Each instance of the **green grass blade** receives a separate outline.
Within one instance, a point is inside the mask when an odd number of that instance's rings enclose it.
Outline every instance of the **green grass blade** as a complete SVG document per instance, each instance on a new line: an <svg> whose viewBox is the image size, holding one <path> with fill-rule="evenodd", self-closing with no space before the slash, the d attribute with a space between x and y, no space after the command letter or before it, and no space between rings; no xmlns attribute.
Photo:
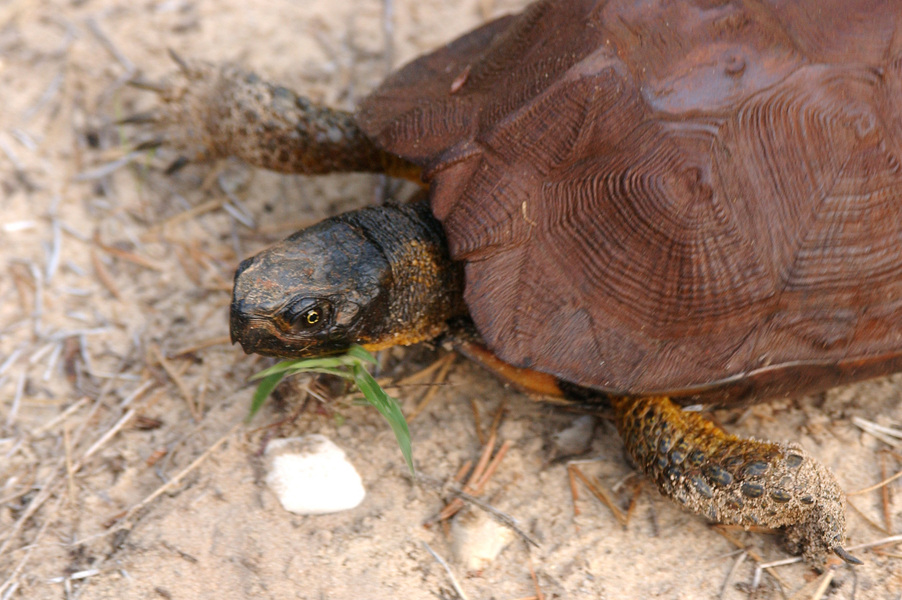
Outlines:
<svg viewBox="0 0 902 600"><path fill-rule="evenodd" d="M348 350L347 355L348 356L355 358L362 363L369 363L375 365L377 361L373 355L361 346L354 343Z"/></svg>
<svg viewBox="0 0 902 600"><path fill-rule="evenodd" d="M248 379L252 381L264 379L277 373L283 373L292 367L297 361L293 360L287 360L278 362L274 365L255 374Z"/></svg>
<svg viewBox="0 0 902 600"><path fill-rule="evenodd" d="M284 373L291 374L323 368L336 369L344 367L351 367L359 362L358 358L348 355L320 358L296 359L282 361L252 376L250 380L256 380L265 378L276 373Z"/></svg>
<svg viewBox="0 0 902 600"><path fill-rule="evenodd" d="M303 372L323 373L353 381L363 394L366 402L376 408L388 422L394 433L411 474L415 473L412 458L411 436L405 419L396 400L388 395L366 369L365 364L376 364L376 360L369 352L359 345L352 345L345 355L319 358L284 360L252 376L250 380L260 380L258 386L254 393L251 407L247 420L251 420L277 385L284 377Z"/></svg>
<svg viewBox="0 0 902 600"><path fill-rule="evenodd" d="M378 410L389 423L396 437L397 441L411 474L415 474L412 456L411 438L408 426L397 401L388 395L362 365L358 364L353 367L355 382L362 392L367 401Z"/></svg>
<svg viewBox="0 0 902 600"><path fill-rule="evenodd" d="M246 422L250 421L263 405L266 400L274 389L286 374L283 372L276 372L267 376L262 379L254 393L251 406Z"/></svg>

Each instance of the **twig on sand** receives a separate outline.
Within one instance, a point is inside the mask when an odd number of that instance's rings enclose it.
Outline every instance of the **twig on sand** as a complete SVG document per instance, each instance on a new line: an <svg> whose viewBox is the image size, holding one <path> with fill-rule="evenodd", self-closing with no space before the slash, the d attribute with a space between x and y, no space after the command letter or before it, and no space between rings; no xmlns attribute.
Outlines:
<svg viewBox="0 0 902 600"><path fill-rule="evenodd" d="M118 158L77 174L72 179L78 182L92 181L105 178L115 172L136 160L145 156L146 152L142 150L130 152Z"/></svg>
<svg viewBox="0 0 902 600"><path fill-rule="evenodd" d="M132 76L137 70L134 64L116 45L102 29L97 21L93 18L88 18L86 21L88 28L91 32L101 43L105 47L112 57L116 59L125 70L127 75Z"/></svg>
<svg viewBox="0 0 902 600"><path fill-rule="evenodd" d="M753 579L752 586L753 589L757 587L762 572L766 570L783 589L787 589L789 585L779 574L773 567L789 564L797 562L802 559L797 557L783 561L777 561L770 563L765 563L762 556L754 550L749 548L730 533L726 527L720 526L716 526L712 528L722 535L725 539L738 548L747 552L749 556L758 563Z"/></svg>
<svg viewBox="0 0 902 600"><path fill-rule="evenodd" d="M544 595L542 591L533 565L532 556L528 553L528 563L530 575L532 579L536 592L535 596L536 600L544 600Z"/></svg>
<svg viewBox="0 0 902 600"><path fill-rule="evenodd" d="M460 500L471 504L484 511L501 524L509 528L527 543L537 548L541 547L538 542L526 533L514 517L496 508L479 498L459 489L445 485L435 479L419 473L413 479L414 483L437 490L440 494L450 494L455 496L455 500ZM427 526L441 520L439 515L425 522Z"/></svg>
<svg viewBox="0 0 902 600"><path fill-rule="evenodd" d="M190 391L179 373L172 364L163 355L159 347L155 345L151 345L150 350L156 360L176 385L185 400L194 421L199 423L201 416L198 412L197 407Z"/></svg>
<svg viewBox="0 0 902 600"><path fill-rule="evenodd" d="M814 580L803 586L786 600L821 600L834 577L836 572L835 568L828 568L819 578Z"/></svg>
<svg viewBox="0 0 902 600"><path fill-rule="evenodd" d="M851 546L845 549L850 552L857 550L865 549L880 546L902 543L902 533L872 541Z"/></svg>
<svg viewBox="0 0 902 600"><path fill-rule="evenodd" d="M568 473L572 478L574 477L582 481L593 495L606 506L607 506L619 523L625 527L628 523L626 514L616 505L612 496L602 487L597 485L588 478L578 467L576 463L571 463L567 465ZM575 487L571 483L571 492L573 495ZM577 505L574 500L574 507ZM574 514L579 514L576 510ZM575 494L573 499L576 500Z"/></svg>
<svg viewBox="0 0 902 600"><path fill-rule="evenodd" d="M89 398L85 396L72 404L64 411L32 432L32 436L37 437L49 431L68 418L83 407L89 402Z"/></svg>
<svg viewBox="0 0 902 600"><path fill-rule="evenodd" d="M902 471L900 471L895 474L877 483L862 489L846 493L847 496L852 496L865 494L875 490L886 486L893 481L902 477Z"/></svg>
<svg viewBox="0 0 902 600"><path fill-rule="evenodd" d="M141 238L144 242L152 239L165 229L181 223L189 221L205 213L220 209L226 200L222 198L218 198L203 203L186 210L148 228Z"/></svg>
<svg viewBox="0 0 902 600"><path fill-rule="evenodd" d="M739 569L748 557L748 553L745 551L741 551L740 553L727 575L722 586L720 596L721 599L725 598L730 585Z"/></svg>
<svg viewBox="0 0 902 600"><path fill-rule="evenodd" d="M462 589L459 584L451 569L445 560L440 556L423 540L423 545L427 550L445 570L455 591L461 600L468 600L467 596Z"/></svg>
<svg viewBox="0 0 902 600"><path fill-rule="evenodd" d="M182 480L222 446L226 441L232 437L235 432L243 424L240 422L235 424L232 428L215 442L205 451L181 471L142 500L135 504L120 515L112 520L122 522L130 518L140 510L151 503L157 498L179 484Z"/></svg>
<svg viewBox="0 0 902 600"><path fill-rule="evenodd" d="M463 493L475 495L481 494L490 479L500 464L511 445L511 441L505 441L492 459L492 454L497 436L493 434L485 446L478 462L463 489ZM447 504L438 516L438 520L447 520L464 507L462 499L456 498Z"/></svg>
<svg viewBox="0 0 902 600"><path fill-rule="evenodd" d="M892 428L880 425L874 422L856 416L852 418L853 424L890 446L896 448L902 447L902 430Z"/></svg>
<svg viewBox="0 0 902 600"><path fill-rule="evenodd" d="M514 517L503 512L477 497L458 490L454 490L451 492L461 499L476 506L491 515L496 520L510 529L524 540L525 542L534 547L539 548L540 546L538 542L524 531Z"/></svg>
<svg viewBox="0 0 902 600"><path fill-rule="evenodd" d="M72 473L77 472L84 465L86 461L104 446L128 423L135 414L135 409L130 409L124 413L120 419L93 444L73 466Z"/></svg>
<svg viewBox="0 0 902 600"><path fill-rule="evenodd" d="M42 539L51 523L56 522L51 516L46 519L37 532L31 544L29 544L24 554L18 564L11 570L9 575L6 579L0 586L0 598L11 598L18 585L16 581L18 577L30 560L33 552L39 547L38 541ZM62 497L59 497L51 510L51 515L55 515L62 501Z"/></svg>
<svg viewBox="0 0 902 600"><path fill-rule="evenodd" d="M413 421L426 407L433 399L444 382L456 357L455 353L450 353L437 362L441 363L437 373L429 388L426 391L414 409L408 417L408 421Z"/></svg>
<svg viewBox="0 0 902 600"><path fill-rule="evenodd" d="M7 416L6 423L7 427L11 427L14 423L17 416L22 396L23 396L26 378L26 372L23 370L18 376L15 393Z"/></svg>
<svg viewBox="0 0 902 600"><path fill-rule="evenodd" d="M98 279L102 284L116 300L122 301L122 296L112 276L97 254L98 253L91 251L91 262Z"/></svg>

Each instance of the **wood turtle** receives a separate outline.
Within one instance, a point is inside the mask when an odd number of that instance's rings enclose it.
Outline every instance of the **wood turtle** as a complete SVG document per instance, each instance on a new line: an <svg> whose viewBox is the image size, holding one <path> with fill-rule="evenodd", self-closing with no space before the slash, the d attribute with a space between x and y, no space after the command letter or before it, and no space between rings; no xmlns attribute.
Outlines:
<svg viewBox="0 0 902 600"><path fill-rule="evenodd" d="M237 68L184 62L180 79L164 90L160 119L195 159L234 155L265 168L294 173L367 171L414 179L428 188L408 204L367 208L324 221L243 262L236 274L231 312L231 335L248 352L287 357L337 352L356 342L372 349L430 339L446 330L449 319L468 314L489 353L470 341L460 347L499 372L516 370L529 387L551 393L580 389L609 399L629 454L666 496L717 522L785 528L794 549L816 558L830 551L855 562L843 548L845 495L830 472L796 444L758 442L727 435L681 404L747 402L813 391L902 370L902 4L893 0L547 0L487 24L392 73L352 114L325 108Z"/></svg>

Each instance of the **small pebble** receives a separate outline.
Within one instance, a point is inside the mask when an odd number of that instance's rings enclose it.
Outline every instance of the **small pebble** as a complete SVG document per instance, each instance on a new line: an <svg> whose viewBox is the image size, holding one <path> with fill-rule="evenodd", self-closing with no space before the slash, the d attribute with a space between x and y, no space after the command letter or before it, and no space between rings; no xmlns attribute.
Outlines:
<svg viewBox="0 0 902 600"><path fill-rule="evenodd" d="M569 427L552 435L552 440L555 446L556 454L563 456L578 455L585 453L589 448L592 442L595 425L595 417L590 415L586 415L575 419Z"/></svg>
<svg viewBox="0 0 902 600"><path fill-rule="evenodd" d="M487 567L515 537L514 531L500 524L482 511L476 510L469 510L458 515L453 521L451 527L451 547L455 559L469 571L481 571Z"/></svg>
<svg viewBox="0 0 902 600"><path fill-rule="evenodd" d="M313 434L300 437L279 439L269 443L266 451L267 473L266 482L275 493L284 508L291 512L304 515L325 514L348 510L359 505L364 498L365 492L361 478L352 464L348 461L344 451L323 435Z"/></svg>

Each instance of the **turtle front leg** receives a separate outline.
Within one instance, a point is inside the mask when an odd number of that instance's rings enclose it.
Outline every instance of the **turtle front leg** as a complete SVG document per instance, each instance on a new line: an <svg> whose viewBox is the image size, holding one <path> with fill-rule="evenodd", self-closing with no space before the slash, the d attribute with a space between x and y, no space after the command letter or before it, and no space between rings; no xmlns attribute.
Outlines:
<svg viewBox="0 0 902 600"><path fill-rule="evenodd" d="M842 549L845 527L845 497L833 474L796 444L761 442L726 434L696 413L684 411L667 397L612 398L618 430L632 459L656 483L660 492L695 513L720 523L785 529L788 543L811 560L822 561L828 552L833 552L851 564L860 562Z"/></svg>
<svg viewBox="0 0 902 600"><path fill-rule="evenodd" d="M420 168L380 149L361 131L351 113L317 105L287 88L269 83L254 74L230 65L215 65L199 61L189 61L173 56L181 68L162 84L135 80L134 86L152 90L159 95L162 104L151 113L130 118L126 122L150 122L163 139L158 141L183 152L189 162L234 156L254 166L285 173L320 174L335 172L376 172L420 182Z"/></svg>

